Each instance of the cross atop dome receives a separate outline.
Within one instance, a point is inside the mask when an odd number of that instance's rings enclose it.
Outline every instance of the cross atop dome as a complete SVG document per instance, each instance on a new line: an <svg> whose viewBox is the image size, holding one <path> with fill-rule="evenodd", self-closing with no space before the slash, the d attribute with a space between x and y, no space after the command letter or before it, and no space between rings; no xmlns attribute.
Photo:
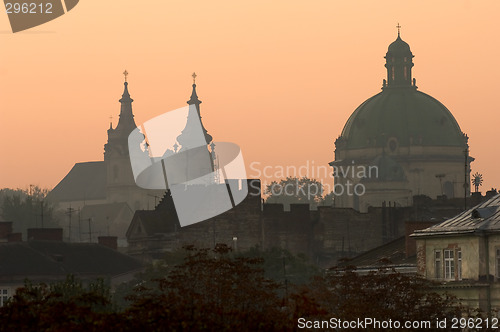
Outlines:
<svg viewBox="0 0 500 332"><path fill-rule="evenodd" d="M398 29L398 38L400 36L400 32L401 26L398 21L396 28Z"/></svg>
<svg viewBox="0 0 500 332"><path fill-rule="evenodd" d="M196 74L194 71L192 75L193 79L193 84L196 84L196 81L195 83L197 75Z"/></svg>
<svg viewBox="0 0 500 332"><path fill-rule="evenodd" d="M125 80L125 82L127 82L127 78L128 74L129 74L127 70L126 69L123 73Z"/></svg>

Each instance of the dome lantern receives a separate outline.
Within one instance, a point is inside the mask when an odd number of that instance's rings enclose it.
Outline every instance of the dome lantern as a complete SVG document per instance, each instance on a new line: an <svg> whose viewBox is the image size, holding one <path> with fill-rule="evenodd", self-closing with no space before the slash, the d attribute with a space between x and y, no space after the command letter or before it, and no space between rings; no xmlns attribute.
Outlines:
<svg viewBox="0 0 500 332"><path fill-rule="evenodd" d="M384 85L384 88L389 87L400 87L405 86L409 87L412 86L412 68L414 65L412 60L414 56L413 55L408 44L400 38L400 26L398 23L398 36L396 40L388 46L388 50L385 57L386 61L385 67L387 68L387 85Z"/></svg>

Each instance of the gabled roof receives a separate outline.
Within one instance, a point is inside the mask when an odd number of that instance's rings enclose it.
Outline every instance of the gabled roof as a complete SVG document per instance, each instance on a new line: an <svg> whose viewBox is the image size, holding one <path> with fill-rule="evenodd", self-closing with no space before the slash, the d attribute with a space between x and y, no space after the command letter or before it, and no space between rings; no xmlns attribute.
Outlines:
<svg viewBox="0 0 500 332"><path fill-rule="evenodd" d="M162 234L174 232L176 229L180 229L180 225L170 191L167 191L162 199L155 209L156 210L139 210L135 212L126 234L127 239L131 239L135 235L139 235L139 237L150 236L157 234Z"/></svg>
<svg viewBox="0 0 500 332"><path fill-rule="evenodd" d="M131 257L99 244L79 243L71 243L52 241L29 241L23 242L0 243L0 280L7 281L21 281L26 278L36 280L47 278L64 277L69 274L73 274L77 276L100 277L111 277L141 269L143 264Z"/></svg>
<svg viewBox="0 0 500 332"><path fill-rule="evenodd" d="M443 222L423 230L419 230L414 232L413 236L447 235L496 231L500 231L500 193L490 199L470 209L465 211L454 217Z"/></svg>
<svg viewBox="0 0 500 332"><path fill-rule="evenodd" d="M385 266L391 266L416 265L416 256L406 257L405 236L399 238L380 246L354 257L341 265L355 265L358 269L375 268Z"/></svg>
<svg viewBox="0 0 500 332"><path fill-rule="evenodd" d="M97 162L90 162L76 163L70 171L56 186L48 195L47 199L55 202L74 201L95 200L106 199L106 169L103 161L99 161Z"/></svg>

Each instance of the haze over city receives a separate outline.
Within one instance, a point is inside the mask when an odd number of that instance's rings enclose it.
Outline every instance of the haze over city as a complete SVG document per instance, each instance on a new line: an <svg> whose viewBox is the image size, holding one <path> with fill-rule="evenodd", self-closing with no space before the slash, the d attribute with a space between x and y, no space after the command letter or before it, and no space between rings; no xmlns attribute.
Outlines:
<svg viewBox="0 0 500 332"><path fill-rule="evenodd" d="M10 33L7 15L0 15L2 50L0 57L0 94L2 102L0 139L2 143L0 187L25 188L32 184L52 189L76 162L102 160L110 118L116 126L120 107L118 101L123 91L123 70L127 69L136 123L141 123L155 116L185 105L191 90L192 72L196 71L203 123L215 140L235 142L241 146L247 167L253 162L265 166L327 165L333 158L334 143L350 115L360 103L379 92L386 74L383 58L389 44L397 38L396 24L401 23L401 36L410 45L415 58L413 71L419 90L430 94L443 103L454 115L463 131L469 136L470 153L476 160L472 165L472 173L481 172L484 178L483 191L499 186L500 178L496 167L500 148L495 143L498 121L498 81L500 70L493 60L500 56L500 45L497 41L499 2L450 1L407 3L396 1L373 2L301 1L254 1L247 4L231 1L214 3L201 1L147 3L122 0L120 4L87 0L63 17L31 30L14 34ZM256 177L256 172L247 172L250 177Z"/></svg>

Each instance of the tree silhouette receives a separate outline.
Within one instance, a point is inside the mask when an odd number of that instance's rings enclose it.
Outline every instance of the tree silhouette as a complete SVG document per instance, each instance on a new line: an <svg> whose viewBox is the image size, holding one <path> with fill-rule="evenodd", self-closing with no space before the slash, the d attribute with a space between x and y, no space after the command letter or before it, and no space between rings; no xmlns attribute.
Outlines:
<svg viewBox="0 0 500 332"><path fill-rule="evenodd" d="M133 325L133 329L172 330L246 331L269 330L282 330L289 322L286 318L286 311L281 310L282 302L276 293L280 285L264 277L263 271L259 266L263 260L259 258L235 257L230 255L231 249L224 245L218 244L214 250L186 247L189 253L183 264L178 266L166 277L158 280L159 291L139 287L134 295L129 298L134 301L132 307L127 311L128 319Z"/></svg>
<svg viewBox="0 0 500 332"><path fill-rule="evenodd" d="M29 190L16 189L18 190L6 189L0 190L0 214L4 220L13 222L13 231L25 233L27 228L42 227L42 214L43 216L43 227L53 227L57 226L57 221L54 215L54 205L45 200L48 193L48 189L43 189L37 186L31 186Z"/></svg>
<svg viewBox="0 0 500 332"><path fill-rule="evenodd" d="M284 204L285 211L290 209L290 204L299 203L307 203L313 208L317 207L322 198L323 192L323 186L319 181L305 177L300 178L296 177L287 177L279 182L273 181L266 187L265 194L268 195L265 203L279 203Z"/></svg>

